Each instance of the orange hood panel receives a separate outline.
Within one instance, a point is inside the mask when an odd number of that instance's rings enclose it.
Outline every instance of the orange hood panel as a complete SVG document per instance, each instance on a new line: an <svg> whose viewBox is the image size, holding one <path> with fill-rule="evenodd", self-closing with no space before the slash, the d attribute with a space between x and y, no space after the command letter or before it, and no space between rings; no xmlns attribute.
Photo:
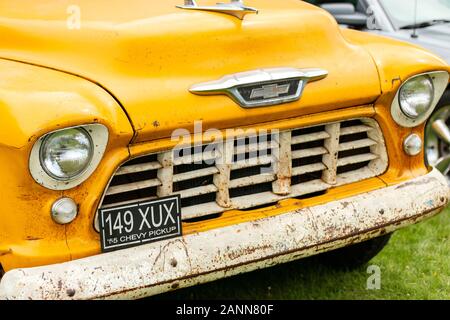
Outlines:
<svg viewBox="0 0 450 320"><path fill-rule="evenodd" d="M347 43L333 18L325 12L313 6L297 0L245 0L246 5L258 8L259 14L248 14L243 21L224 14L177 9L174 5L183 4L183 0L150 1L146 0L113 0L105 7L103 1L81 0L76 1L25 0L0 2L0 57L36 64L75 74L100 84L118 99L126 111L137 133L136 143L169 136L177 128L193 129L194 120L203 120L203 129L235 127L304 115L373 102L381 94L377 69L370 55L361 47ZM217 79L229 74L258 69L275 67L318 68L328 70L328 78L308 84L300 101L276 106L247 109L242 108L226 96L197 96L188 91L192 85ZM81 29L67 29L67 20L73 18L67 11L68 5L79 5L81 16ZM199 0L198 3L211 5L217 1Z"/></svg>

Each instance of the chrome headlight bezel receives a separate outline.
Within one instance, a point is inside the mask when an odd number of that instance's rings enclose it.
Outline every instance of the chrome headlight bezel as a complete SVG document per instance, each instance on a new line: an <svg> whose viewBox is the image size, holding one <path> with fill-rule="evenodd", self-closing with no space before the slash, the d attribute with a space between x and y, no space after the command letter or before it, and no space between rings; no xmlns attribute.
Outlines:
<svg viewBox="0 0 450 320"><path fill-rule="evenodd" d="M396 123L397 123L403 127L411 128L422 124L430 117L439 101L445 91L448 84L449 78L449 73L446 71L435 71L433 72L429 72L416 75L406 80L400 87L397 92L392 104L391 109L391 114ZM427 76L431 80L434 90L432 100L430 106L427 111L421 114L416 117L412 117L406 114L403 109L400 102L400 94L403 87L411 81L423 76Z"/></svg>
<svg viewBox="0 0 450 320"><path fill-rule="evenodd" d="M92 138L88 132L82 127L74 128L57 131L46 135L42 142L40 149L40 162L41 166L47 174L56 180L63 181L69 181L75 179L88 169L94 153L94 146ZM69 136L72 141L77 140L74 135L78 135L85 140L84 143L87 153L83 166L81 166L71 174L66 173L66 177L62 175L62 168L59 176L55 169L58 167L53 164L58 164L57 161L52 162L50 158L51 153L49 153L50 146L62 136L63 134L65 140L69 138ZM82 146L80 142L78 146ZM66 154L69 150L65 150Z"/></svg>
<svg viewBox="0 0 450 320"><path fill-rule="evenodd" d="M98 166L105 152L109 136L108 130L104 125L98 124L90 124L79 126L66 128L50 132L39 138L34 145L30 154L29 165L30 172L34 180L41 185L51 190L67 190L78 186L89 178ZM92 142L92 155L88 164L80 173L73 177L68 179L63 179L55 177L48 173L41 163L41 151L48 137L58 132L64 131L71 129L81 129L89 135Z"/></svg>
<svg viewBox="0 0 450 320"><path fill-rule="evenodd" d="M399 102L400 108L404 114L408 117L412 119L416 119L427 113L431 107L433 102L434 98L435 91L433 81L429 75L420 75L422 76L417 76L410 79L403 84L399 90ZM413 101L407 101L411 99L411 97Z"/></svg>

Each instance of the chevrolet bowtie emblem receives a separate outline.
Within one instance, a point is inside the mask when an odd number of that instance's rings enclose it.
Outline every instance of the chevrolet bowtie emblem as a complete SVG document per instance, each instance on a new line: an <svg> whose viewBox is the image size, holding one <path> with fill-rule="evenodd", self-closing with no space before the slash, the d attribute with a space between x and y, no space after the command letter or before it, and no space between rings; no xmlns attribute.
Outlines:
<svg viewBox="0 0 450 320"><path fill-rule="evenodd" d="M309 82L317 81L325 78L328 74L327 70L319 69L272 68L274 69L263 69L233 74L225 76L218 80L198 84L194 85L190 88L190 92L199 95L227 95L242 107L246 108L250 108L275 105L296 101L300 99L305 88Z"/></svg>
<svg viewBox="0 0 450 320"><path fill-rule="evenodd" d="M198 6L196 0L185 0L185 4L176 6L177 8L189 10L195 10L215 12L231 15L241 20L243 20L246 15L250 13L258 13L258 10L254 8L245 6L243 0L231 0L230 3L218 3L214 6Z"/></svg>
<svg viewBox="0 0 450 320"><path fill-rule="evenodd" d="M251 92L250 99L254 99L263 98L263 99L276 98L283 94L287 94L289 92L290 84L280 85L280 86L276 84L269 84L271 85L266 85L262 86L262 88L253 89Z"/></svg>

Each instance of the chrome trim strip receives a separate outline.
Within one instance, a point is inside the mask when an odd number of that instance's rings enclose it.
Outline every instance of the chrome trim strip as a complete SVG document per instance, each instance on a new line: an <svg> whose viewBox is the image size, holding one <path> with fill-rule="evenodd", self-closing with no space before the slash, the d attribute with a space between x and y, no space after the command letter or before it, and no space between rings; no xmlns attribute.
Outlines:
<svg viewBox="0 0 450 320"><path fill-rule="evenodd" d="M327 70L313 68L313 69L277 68L271 69L263 69L229 75L225 76L218 80L194 85L189 89L191 93L199 95L215 95L224 94L230 97L241 106L245 108L267 106L291 102L299 100L307 83L324 79L328 74ZM240 94L238 89L250 85L260 85L262 86L288 80L299 80L297 92L293 95L280 97L276 97L259 101L248 101Z"/></svg>
<svg viewBox="0 0 450 320"><path fill-rule="evenodd" d="M241 20L243 20L246 15L252 13L258 13L258 10L256 8L248 7L244 5L243 0L231 0L230 3L217 3L216 6L198 6L195 0L185 0L185 5L177 5L176 7L181 9L192 10L208 11L221 13L231 15Z"/></svg>

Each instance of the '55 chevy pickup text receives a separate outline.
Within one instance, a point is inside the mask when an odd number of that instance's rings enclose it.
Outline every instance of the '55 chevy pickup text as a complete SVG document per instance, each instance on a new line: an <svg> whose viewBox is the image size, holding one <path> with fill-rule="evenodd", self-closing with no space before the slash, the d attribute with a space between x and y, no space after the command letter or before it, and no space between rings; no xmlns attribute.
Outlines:
<svg viewBox="0 0 450 320"><path fill-rule="evenodd" d="M140 298L318 254L331 264L350 267L366 263L384 247L393 231L435 215L446 207L449 197L448 182L440 172L425 165L423 142L425 125L449 83L449 65L424 49L402 42L349 29L340 29L330 13L299 0L235 0L225 3L208 0L114 1L105 6L103 0L0 1L0 254L0 299L77 299Z"/></svg>

